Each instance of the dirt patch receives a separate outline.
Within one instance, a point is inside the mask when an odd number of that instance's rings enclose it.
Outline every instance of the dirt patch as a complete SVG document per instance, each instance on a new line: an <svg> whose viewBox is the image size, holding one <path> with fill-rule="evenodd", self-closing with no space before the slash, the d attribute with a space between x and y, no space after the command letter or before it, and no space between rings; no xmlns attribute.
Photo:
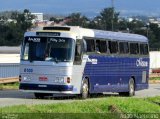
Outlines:
<svg viewBox="0 0 160 119"><path fill-rule="evenodd" d="M149 80L149 84L160 84L160 80Z"/></svg>
<svg viewBox="0 0 160 119"><path fill-rule="evenodd" d="M110 105L109 107L108 105L108 110L112 113L122 113L121 110L117 109L119 108L114 105Z"/></svg>

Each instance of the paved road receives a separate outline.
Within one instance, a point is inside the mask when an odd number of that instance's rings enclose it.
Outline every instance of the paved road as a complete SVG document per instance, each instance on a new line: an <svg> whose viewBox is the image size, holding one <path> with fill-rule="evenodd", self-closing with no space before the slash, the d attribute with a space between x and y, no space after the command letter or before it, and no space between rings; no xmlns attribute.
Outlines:
<svg viewBox="0 0 160 119"><path fill-rule="evenodd" d="M57 103L64 103L71 102L75 100L78 100L74 98L68 98L62 99L56 100L58 99L35 99L35 98L33 94L34 93L27 93L21 92L17 90L10 90L6 91L0 91L0 107L16 105L27 104L40 104ZM137 91L135 97L150 97L159 95L160 97L160 84L150 84L150 85L149 89L143 90L141 91ZM111 95L118 95L116 94L106 94L105 97L109 97ZM93 98L89 99L87 100L90 100L95 99Z"/></svg>

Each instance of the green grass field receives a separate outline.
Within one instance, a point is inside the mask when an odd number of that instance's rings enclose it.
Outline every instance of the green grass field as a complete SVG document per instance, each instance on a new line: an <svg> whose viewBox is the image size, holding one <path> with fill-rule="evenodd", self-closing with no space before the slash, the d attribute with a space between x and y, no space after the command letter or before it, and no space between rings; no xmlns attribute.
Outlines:
<svg viewBox="0 0 160 119"><path fill-rule="evenodd" d="M8 107L0 108L0 118L5 119L11 119L9 118L18 119L32 119L36 118L41 119L47 119L52 118L61 119L65 118L66 119L85 119L83 118L92 119L107 119L105 118L114 119L119 119L120 117L125 118L130 117L134 119L142 118L145 117L145 119L146 119L146 114L148 114L148 119L155 116L155 119L159 119L160 117L160 96L156 96L158 97L141 98L119 97L108 97L96 98L92 98L88 100L79 100L69 103L48 104L34 105L24 105ZM12 90L13 89L18 89L19 85L19 83L14 83L16 84L6 84L8 85L1 84L0 86L0 90L4 90L8 89ZM139 116L135 115L133 114L140 114ZM160 78L156 79L153 80L159 80ZM156 114L159 113L158 115ZM132 115L127 115L130 114ZM156 115L151 115L154 114Z"/></svg>
<svg viewBox="0 0 160 119"><path fill-rule="evenodd" d="M19 83L14 83L12 84L0 84L0 90L12 90L20 88L19 87Z"/></svg>
<svg viewBox="0 0 160 119"><path fill-rule="evenodd" d="M4 114L17 114L17 113L22 116L19 117L28 118L34 115L36 118L40 118L44 115L46 115L45 118L46 119L50 116L53 118L53 117L58 116L58 119L66 117L75 118L79 117L83 119L84 117L89 116L86 118L94 118L96 119L101 117L106 118L106 117L111 118L118 118L123 115L130 113L131 114L141 114L147 113L151 114L155 113L159 113L159 117L158 118L160 117L160 105L156 102L160 102L160 96L156 96L158 97L146 98L139 98L119 97L108 97L98 98L94 98L87 100L79 100L69 103L48 104L42 105L44 104L38 105L24 105L8 107L0 108L0 111ZM132 115L132 118L138 118L134 115L134 116ZM24 116L27 115L29 116Z"/></svg>
<svg viewBox="0 0 160 119"><path fill-rule="evenodd" d="M151 80L160 80L160 77L153 77L151 78L149 79Z"/></svg>

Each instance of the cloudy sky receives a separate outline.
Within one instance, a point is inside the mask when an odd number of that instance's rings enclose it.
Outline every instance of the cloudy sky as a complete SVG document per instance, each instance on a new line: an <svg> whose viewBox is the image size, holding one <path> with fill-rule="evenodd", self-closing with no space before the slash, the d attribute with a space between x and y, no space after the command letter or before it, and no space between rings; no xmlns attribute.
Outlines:
<svg viewBox="0 0 160 119"><path fill-rule="evenodd" d="M0 11L19 10L21 11L25 9L29 9L32 12L39 12L57 14L69 14L75 12L80 12L87 15L90 14L95 14L100 12L103 8L112 6L111 5L111 0L68 0L0 0ZM118 10L121 14L122 15L129 14L140 14L155 15L159 15L160 17L160 0L114 0L114 5L117 12Z"/></svg>

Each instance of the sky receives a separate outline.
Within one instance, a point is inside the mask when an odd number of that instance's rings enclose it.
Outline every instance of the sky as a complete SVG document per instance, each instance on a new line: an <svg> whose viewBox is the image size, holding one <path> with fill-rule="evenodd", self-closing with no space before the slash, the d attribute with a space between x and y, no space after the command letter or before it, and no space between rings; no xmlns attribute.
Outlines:
<svg viewBox="0 0 160 119"><path fill-rule="evenodd" d="M32 12L44 13L60 15L66 15L77 12L80 12L85 15L92 15L92 16L101 12L102 10L103 9L107 7L111 7L111 0L0 0L0 11L7 11L14 10L23 11L24 9L28 9ZM160 16L160 0L114 0L114 6L117 12L120 12L120 15L143 15L156 16Z"/></svg>

